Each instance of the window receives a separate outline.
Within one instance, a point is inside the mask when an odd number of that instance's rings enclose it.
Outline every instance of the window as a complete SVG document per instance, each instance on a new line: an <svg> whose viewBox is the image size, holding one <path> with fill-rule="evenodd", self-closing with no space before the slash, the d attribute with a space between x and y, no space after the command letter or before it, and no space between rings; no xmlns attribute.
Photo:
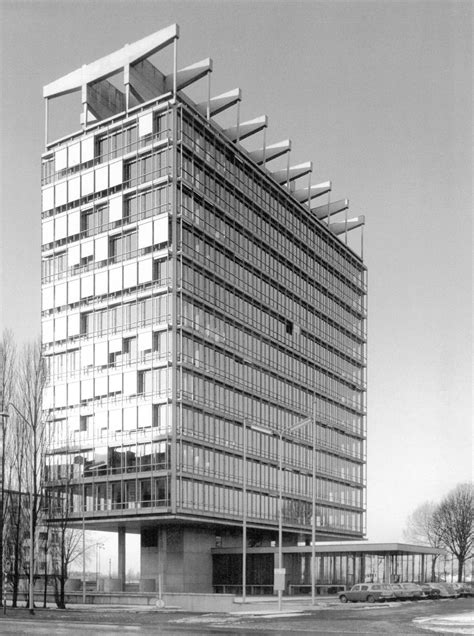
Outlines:
<svg viewBox="0 0 474 636"><path fill-rule="evenodd" d="M142 507L148 507L152 505L151 486L151 479L148 479L139 481L140 491L140 499ZM142 533L142 541L144 541L144 536Z"/></svg>
<svg viewBox="0 0 474 636"><path fill-rule="evenodd" d="M165 258L161 260L155 260L153 263L153 280L158 282L161 284L166 284L168 277L168 262Z"/></svg>
<svg viewBox="0 0 474 636"><path fill-rule="evenodd" d="M109 218L108 209L108 205L98 207L95 211L95 226L97 231L99 232L104 229L108 222Z"/></svg>
<svg viewBox="0 0 474 636"><path fill-rule="evenodd" d="M84 416L80 416L80 426L79 431L83 432L87 431L89 428L91 423L92 417L91 415L82 415Z"/></svg>
<svg viewBox="0 0 474 636"><path fill-rule="evenodd" d="M91 209L81 211L80 222L80 231L86 233L86 235L90 235L93 230L93 210Z"/></svg>
<svg viewBox="0 0 474 636"><path fill-rule="evenodd" d="M137 179L138 168L136 160L130 162L125 165L125 181L127 182L127 186L131 186L136 185Z"/></svg>
<svg viewBox="0 0 474 636"><path fill-rule="evenodd" d="M155 494L158 505L162 505L167 503L169 499L169 492L168 485L166 477L162 477L155 479Z"/></svg>
<svg viewBox="0 0 474 636"><path fill-rule="evenodd" d="M109 244L109 257L114 259L117 261L128 257L137 250L137 235L136 231L122 235L111 237Z"/></svg>
<svg viewBox="0 0 474 636"><path fill-rule="evenodd" d="M63 252L50 257L46 257L42 262L42 275L45 282L46 282L55 276L62 278L61 274L67 271L67 261L66 252Z"/></svg>
<svg viewBox="0 0 474 636"><path fill-rule="evenodd" d="M134 358L136 357L137 349L137 344L136 339L135 337L132 337L128 338L124 338L123 343L122 350L124 355L129 357Z"/></svg>
<svg viewBox="0 0 474 636"><path fill-rule="evenodd" d="M158 353L161 356L159 357L167 355L168 351L168 334L165 330L161 332L153 332L153 351Z"/></svg>
<svg viewBox="0 0 474 636"><path fill-rule="evenodd" d="M139 371L137 377L137 394L147 394L151 392L152 379L152 375L151 371Z"/></svg>
<svg viewBox="0 0 474 636"><path fill-rule="evenodd" d="M81 335L85 335L92 332L92 328L93 322L92 320L93 316L92 312L88 312L90 313L85 313L81 314L80 319L80 331Z"/></svg>
<svg viewBox="0 0 474 636"><path fill-rule="evenodd" d="M137 128L136 125L125 128L112 131L97 139L96 154L100 161L103 161L117 157L130 150L137 141Z"/></svg>
<svg viewBox="0 0 474 636"><path fill-rule="evenodd" d="M160 405L154 404L152 408L153 408L152 415L152 426L157 428L160 424Z"/></svg>

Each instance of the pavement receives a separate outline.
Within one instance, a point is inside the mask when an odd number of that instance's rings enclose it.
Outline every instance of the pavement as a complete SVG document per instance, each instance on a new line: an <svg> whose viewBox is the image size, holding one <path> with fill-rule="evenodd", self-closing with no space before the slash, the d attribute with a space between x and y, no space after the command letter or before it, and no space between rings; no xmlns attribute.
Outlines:
<svg viewBox="0 0 474 636"><path fill-rule="evenodd" d="M231 614L274 615L284 613L297 613L327 609L334 606L341 607L342 605L337 597L333 596L329 596L325 597L321 596L316 597L314 606L308 596L288 596L282 598L282 608L281 613L278 608L278 600L265 597L248 597L244 604L241 597L234 598L235 609Z"/></svg>
<svg viewBox="0 0 474 636"><path fill-rule="evenodd" d="M474 612L467 614L463 613L463 614L440 616L416 619L413 621L417 626L432 632L444 634L474 634Z"/></svg>
<svg viewBox="0 0 474 636"><path fill-rule="evenodd" d="M46 611L38 606L34 616L30 615L25 607L17 609L8 608L6 616L0 616L0 632L2 636L29 635L48 636L59 634L66 636L88 636L92 633L102 636L113 636L139 633L145 636L187 636L208 635L212 633L248 635L253 633L307 635L333 636L338 633L353 636L388 634L395 636L442 634L446 636L466 634L474 634L474 615L471 602L466 599L444 599L439 601L341 604L336 597L316 597L315 605L311 605L311 597L283 597L281 611L278 610L278 599L270 597L250 597L245 604L238 598L229 611L192 612L176 607L159 608L154 605L111 605L69 604L67 611L57 610L52 603Z"/></svg>

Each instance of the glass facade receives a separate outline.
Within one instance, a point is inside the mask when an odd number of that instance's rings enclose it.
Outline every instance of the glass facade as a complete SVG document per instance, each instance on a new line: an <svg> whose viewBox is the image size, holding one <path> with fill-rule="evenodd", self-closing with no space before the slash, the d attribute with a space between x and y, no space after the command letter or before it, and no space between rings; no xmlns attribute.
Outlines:
<svg viewBox="0 0 474 636"><path fill-rule="evenodd" d="M409 582L421 583L430 580L434 561L438 559L437 551L426 547L388 544L368 544L360 546L345 543L340 546L328 547L319 546L315 561L316 581L315 592L319 595L335 594L360 582L380 583ZM221 549L213 549L213 588L215 592L240 595L242 591L242 555ZM296 595L311 594L311 547L292 547L283 553L283 562L286 572L286 593ZM254 595L273 593L275 557L270 548L250 548L248 552L247 580L246 593Z"/></svg>
<svg viewBox="0 0 474 636"><path fill-rule="evenodd" d="M311 528L313 430L316 438L316 525L319 538L356 538L365 533L366 270L360 259L264 168L257 166L239 145L231 142L217 125L205 119L187 100L168 101L163 98L87 128L85 132L50 145L43 157L43 344L51 375L45 398L53 443L47 461L47 485L54 498L60 488L72 488L71 513L92 520L107 518L179 519L241 527L245 471L248 521L256 528L275 531L278 524L279 434L311 416L313 423L283 435L283 521L286 531L309 532Z"/></svg>

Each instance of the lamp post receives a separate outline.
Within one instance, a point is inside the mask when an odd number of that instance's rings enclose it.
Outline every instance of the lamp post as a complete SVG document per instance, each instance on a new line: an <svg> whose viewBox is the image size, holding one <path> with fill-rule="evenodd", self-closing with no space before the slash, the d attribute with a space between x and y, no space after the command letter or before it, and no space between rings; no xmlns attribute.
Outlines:
<svg viewBox="0 0 474 636"><path fill-rule="evenodd" d="M243 518L242 541L242 603L246 603L246 568L247 546L247 469L247 423L244 419L243 426L243 449L242 482L242 489L243 495L242 506Z"/></svg>
<svg viewBox="0 0 474 636"><path fill-rule="evenodd" d="M99 591L99 586L100 566L100 550L104 549L106 547L101 543L97 543L95 544L96 550L96 583L97 591Z"/></svg>
<svg viewBox="0 0 474 636"><path fill-rule="evenodd" d="M86 602L86 574L85 551L86 551L85 544L85 486L84 467L83 465L82 482L82 500L81 504L82 512L82 546L83 550L82 563L82 603L85 604Z"/></svg>
<svg viewBox="0 0 474 636"><path fill-rule="evenodd" d="M315 584L316 576L315 571L316 563L315 559L316 523L316 402L313 400L312 413L312 513L311 526L312 530L311 541L312 546L311 555L311 591L312 605L315 605Z"/></svg>
<svg viewBox="0 0 474 636"><path fill-rule="evenodd" d="M297 424L287 427L280 431L279 436L279 445L278 449L279 465L278 479L279 493L279 514L278 537L278 567L281 574L283 567L283 555L282 551L283 529L282 517L283 499L283 435L298 429L312 422L312 418L306 418ZM278 608L281 612L282 598L282 590L280 584L278 591Z"/></svg>
<svg viewBox="0 0 474 636"><path fill-rule="evenodd" d="M1 488L0 533L0 558L1 562L0 569L0 602L3 602L3 613L6 614L6 583L4 586L4 578L6 579L3 536L4 530L4 522L6 509L4 501L5 497L4 479L5 475L5 421L9 416L8 412L1 411L0 416L2 422L1 426L2 430L2 443L1 466Z"/></svg>
<svg viewBox="0 0 474 636"><path fill-rule="evenodd" d="M247 420L243 420L243 454L242 477L242 491L243 495L242 506L243 519L242 542L242 603L246 603L246 576L247 554L247 479L247 429L249 428L254 431L260 432L271 436L273 433L270 429L252 424L248 425Z"/></svg>

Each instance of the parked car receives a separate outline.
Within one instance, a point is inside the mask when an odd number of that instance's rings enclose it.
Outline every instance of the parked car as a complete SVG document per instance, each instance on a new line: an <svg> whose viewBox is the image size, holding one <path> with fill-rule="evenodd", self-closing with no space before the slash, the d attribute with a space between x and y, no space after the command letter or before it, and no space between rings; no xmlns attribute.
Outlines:
<svg viewBox="0 0 474 636"><path fill-rule="evenodd" d="M434 599L439 599L440 597L440 589L436 587L436 583L424 583L419 587L421 587L427 598Z"/></svg>
<svg viewBox="0 0 474 636"><path fill-rule="evenodd" d="M464 597L474 596L474 589L469 583L463 582L456 582L451 584L454 589L459 595L459 596Z"/></svg>
<svg viewBox="0 0 474 636"><path fill-rule="evenodd" d="M460 596L459 591L454 588L452 584L444 582L436 582L435 585L440 591L440 597L445 598L455 598Z"/></svg>
<svg viewBox="0 0 474 636"><path fill-rule="evenodd" d="M339 598L342 603L362 601L373 603L377 601L382 601L395 600L396 598L394 592L388 584L374 583L362 583L353 586L350 591L346 591L339 593Z"/></svg>
<svg viewBox="0 0 474 636"><path fill-rule="evenodd" d="M460 584L454 584L457 585L461 585L462 587L463 592L462 590L461 596L468 597L473 597L474 595L474 582L473 581L469 582L464 582Z"/></svg>
<svg viewBox="0 0 474 636"><path fill-rule="evenodd" d="M396 598L396 599L401 601L410 599L411 597L407 590L403 588L401 583L393 583L389 584L389 586L392 590Z"/></svg>
<svg viewBox="0 0 474 636"><path fill-rule="evenodd" d="M411 583L405 582L407 583L401 583L402 588L407 592L408 598L415 600L419 600L428 597L419 585L415 583Z"/></svg>

